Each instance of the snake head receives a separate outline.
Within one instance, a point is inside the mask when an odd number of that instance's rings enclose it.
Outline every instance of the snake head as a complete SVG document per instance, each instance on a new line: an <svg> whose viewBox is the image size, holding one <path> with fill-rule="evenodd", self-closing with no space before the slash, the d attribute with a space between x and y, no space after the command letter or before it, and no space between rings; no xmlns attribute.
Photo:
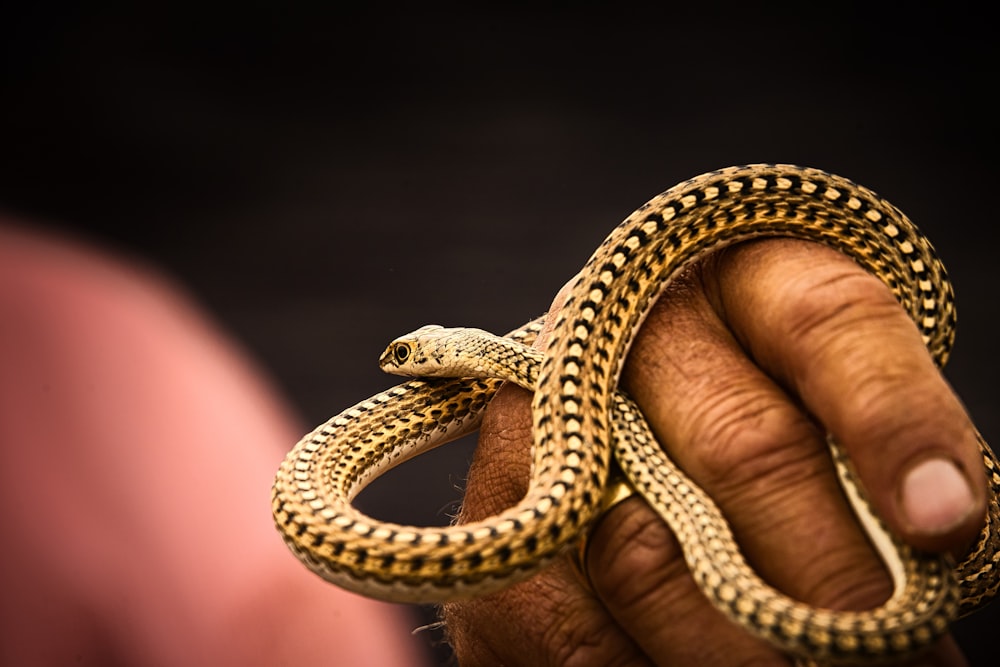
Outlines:
<svg viewBox="0 0 1000 667"><path fill-rule="evenodd" d="M496 336L479 328L447 328L436 325L428 325L392 341L380 357L380 366L386 373L415 377L464 378L493 378L512 381L523 386L533 387L537 381L537 368L541 365L542 355L513 340Z"/></svg>
<svg viewBox="0 0 1000 667"><path fill-rule="evenodd" d="M429 357L426 350L435 349L427 344L428 340L440 337L445 328L438 325L427 325L412 332L397 338L390 343L380 357L379 366L384 372L397 375L414 376L423 376L441 374L440 371L435 374L438 364L430 363L436 360Z"/></svg>

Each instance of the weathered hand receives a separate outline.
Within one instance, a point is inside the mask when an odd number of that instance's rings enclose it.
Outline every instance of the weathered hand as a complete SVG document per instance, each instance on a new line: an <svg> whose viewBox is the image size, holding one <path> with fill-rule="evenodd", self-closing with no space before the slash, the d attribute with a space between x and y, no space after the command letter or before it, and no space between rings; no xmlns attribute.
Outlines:
<svg viewBox="0 0 1000 667"><path fill-rule="evenodd" d="M883 602L890 592L890 581L838 487L824 442L823 429L833 432L850 455L878 513L908 542L920 548L962 554L983 524L986 489L972 423L924 347L918 331L884 285L848 259L822 246L784 238L744 243L709 257L668 288L643 325L624 368L622 383L643 410L662 445L719 504L751 564L768 581L791 596L814 605L838 609L865 609ZM791 661L729 622L704 599L687 571L679 547L663 521L640 499L632 498L611 509L593 530L586 563L592 591L564 559L525 583L481 599L445 605L444 616L461 665L788 665ZM522 389L505 386L488 409L460 520L481 519L517 502L525 492L530 462L530 395ZM965 663L948 637L920 658L920 664L957 665Z"/></svg>

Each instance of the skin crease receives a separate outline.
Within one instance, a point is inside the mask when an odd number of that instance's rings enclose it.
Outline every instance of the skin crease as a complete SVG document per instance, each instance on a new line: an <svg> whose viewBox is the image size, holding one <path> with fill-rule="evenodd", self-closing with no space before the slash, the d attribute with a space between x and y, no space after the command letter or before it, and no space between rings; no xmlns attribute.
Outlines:
<svg viewBox="0 0 1000 667"><path fill-rule="evenodd" d="M848 451L879 512L895 531L914 546L962 554L983 525L986 492L974 430L961 404L934 365L916 328L885 287L847 258L822 246L789 239L770 239L742 244L708 257L668 287L639 332L624 369L622 383L643 410L661 443L668 443L671 456L719 503L751 565L767 580L796 599L836 609L868 609L887 599L892 585L839 490L818 423L825 424ZM592 593L565 558L531 580L486 598L445 605L442 613L461 665L697 665L701 667L789 665L793 662L729 622L704 599L687 572L679 547L666 525L635 496L610 509L592 531L587 558ZM506 385L486 414L459 521L474 521L514 504L524 493L530 465L530 393ZM938 524L923 529L906 518L901 482L906 472L931 459L946 459L967 483L928 514ZM946 637L908 665L966 665L952 638Z"/></svg>

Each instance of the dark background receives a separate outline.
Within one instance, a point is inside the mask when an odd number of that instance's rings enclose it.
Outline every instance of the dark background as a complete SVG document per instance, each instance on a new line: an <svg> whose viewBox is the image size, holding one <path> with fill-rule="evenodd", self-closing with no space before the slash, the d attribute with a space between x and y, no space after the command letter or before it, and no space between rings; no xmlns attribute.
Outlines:
<svg viewBox="0 0 1000 667"><path fill-rule="evenodd" d="M960 3L882 14L850 5L797 4L645 8L595 3L510 4L494 11L419 4L420 11L385 5L287 9L249 1L188 9L150 4L137 11L68 9L40 3L6 13L0 21L3 76L0 92L0 210L48 228L66 230L151 262L179 280L258 358L311 425L391 383L374 364L388 339L428 322L506 330L543 311L554 293L614 225L650 196L685 178L725 165L762 161L797 162L839 173L875 189L906 211L934 241L957 287L960 324L957 346L947 373L988 440L1000 441L994 382L1000 368L993 342L998 319L994 234L998 144L993 94L998 74L997 41L985 16ZM446 521L455 507L471 447L466 442L402 469L361 497L365 508L380 517L425 524ZM975 664L985 664L997 610L959 625L960 639Z"/></svg>

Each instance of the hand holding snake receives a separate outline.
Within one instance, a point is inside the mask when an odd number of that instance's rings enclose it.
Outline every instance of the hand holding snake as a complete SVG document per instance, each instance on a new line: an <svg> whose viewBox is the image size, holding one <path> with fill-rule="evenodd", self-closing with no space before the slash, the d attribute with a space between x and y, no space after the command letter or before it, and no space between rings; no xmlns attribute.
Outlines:
<svg viewBox="0 0 1000 667"><path fill-rule="evenodd" d="M640 331L624 369L623 384L640 405L657 433L671 432L671 456L718 501L750 559L765 578L790 595L820 607L866 610L888 599L891 588L883 566L860 531L837 486L821 436L810 419L802 414L733 340L747 322L761 325L745 334L757 338L757 349L771 342L770 359L796 365L808 362L815 345L828 337L829 345L846 344L845 336L862 335L868 327L906 330L909 321L900 309L882 308L881 288L836 253L795 241L769 240L738 247L697 266L661 299ZM760 659L760 664L787 664L777 651L728 621L708 603L690 576L676 539L656 512L636 498L613 508L591 533L588 564L591 593L567 562L550 568L531 582L482 599L446 604L445 617L461 665L572 664L611 664L626 657L638 664L733 666ZM832 403L848 410L855 400L849 389L871 363L901 366L904 374L870 389L888 391L887 401L871 419L889 429L894 422L907 424L913 436L898 438L899 457L918 455L915 445L935 442L957 429L972 428L953 395L934 369L908 368L927 357L921 347L890 351L881 332L851 360L832 358L821 371L841 375L823 388ZM484 419L461 518L470 521L493 513L522 497L529 464L530 394L512 386L498 393ZM916 530L897 508L893 525L912 541L961 553L981 526L982 497L971 515L946 532ZM816 328L814 342L792 349L788 333L764 332L775 321L755 322L761 309L778 321L791 315L841 314ZM866 480L873 495L895 504L899 477L879 470ZM920 658L924 664L961 665L957 649L949 637ZM949 450L965 458L977 453L974 439L949 440ZM893 384L906 379L929 387L901 394ZM766 408L763 419L756 410L734 409L734 404ZM862 293L836 286L854 280Z"/></svg>
<svg viewBox="0 0 1000 667"><path fill-rule="evenodd" d="M278 476L275 498L276 518L290 545L311 567L333 581L373 594L401 599L469 597L526 575L525 551L547 561L578 539L573 525L589 526L596 513L589 469L598 489L606 475L600 447L581 450L596 428L612 395L579 367L596 364L614 382L624 351L662 284L710 248L763 234L793 234L840 245L894 287L890 293L849 262L818 280L818 268L841 257L808 245L813 258L782 274L795 278L785 285L774 281L775 262L757 262L757 277L726 270L733 258L782 241L738 246L710 257L701 305L661 322L657 313L691 299L692 290L675 286L652 314L647 330L670 330L670 344L645 348L640 334L623 378L670 454L717 499L757 572L796 598L824 606L850 607L853 600L840 598L830 564L843 563L843 527L851 522L843 501L823 482L821 422L844 445L864 481L872 480L872 504L896 531L921 548L956 548L980 527L987 479L972 427L922 347L925 342L942 362L950 342L950 295L931 251L898 220L886 217L896 211L867 191L817 171L757 166L713 173L677 187L638 211L611 237L575 285L552 336L534 406L536 440L543 433L532 467L556 486L531 484L524 499L497 517L437 532L376 525L341 508L337 493L349 497L378 460L371 452L331 460L322 452L341 430L418 390L409 384L347 410L299 444ZM654 586L616 609L607 581L616 568L643 554L642 541L602 543L603 521L592 538L587 571L615 620L598 637L619 628L624 642L658 663L667 643L662 614L645 603L665 599ZM955 516L920 510L919 492L931 480L945 495L945 505L968 506ZM780 634L793 632L795 615L782 620L765 603L744 624ZM714 593L738 615L760 601L755 593L729 595L725 582ZM861 635L868 652L885 656L919 647L878 644L878 634ZM449 620L461 654L462 611L453 605ZM761 508L767 487L785 488L781 502ZM918 321L915 328L891 298L893 291ZM594 562L617 547L620 558L595 569ZM916 485L896 484L909 471L920 471ZM481 604L542 585L539 579ZM761 539L764 526L781 527L781 536ZM856 536L846 554L864 551L865 540ZM887 239L856 225L866 217ZM601 644L578 636L577 652ZM936 483L950 473L967 486ZM791 536L791 551L769 545ZM671 268L671 249L687 256ZM706 644L687 641L690 657ZM819 631L802 644L827 642ZM546 396L560 403L546 414ZM754 285L781 286L755 294ZM321 465L313 474L310 459L319 456ZM837 641L848 643L855 635L845 631ZM815 296L824 294L840 297L824 303ZM316 481L333 482L333 494ZM669 560L669 549L660 549L658 558ZM339 476L351 488L336 488ZM307 521L305 506L319 521ZM921 520L937 527L921 531ZM570 425L560 433L552 423Z"/></svg>

